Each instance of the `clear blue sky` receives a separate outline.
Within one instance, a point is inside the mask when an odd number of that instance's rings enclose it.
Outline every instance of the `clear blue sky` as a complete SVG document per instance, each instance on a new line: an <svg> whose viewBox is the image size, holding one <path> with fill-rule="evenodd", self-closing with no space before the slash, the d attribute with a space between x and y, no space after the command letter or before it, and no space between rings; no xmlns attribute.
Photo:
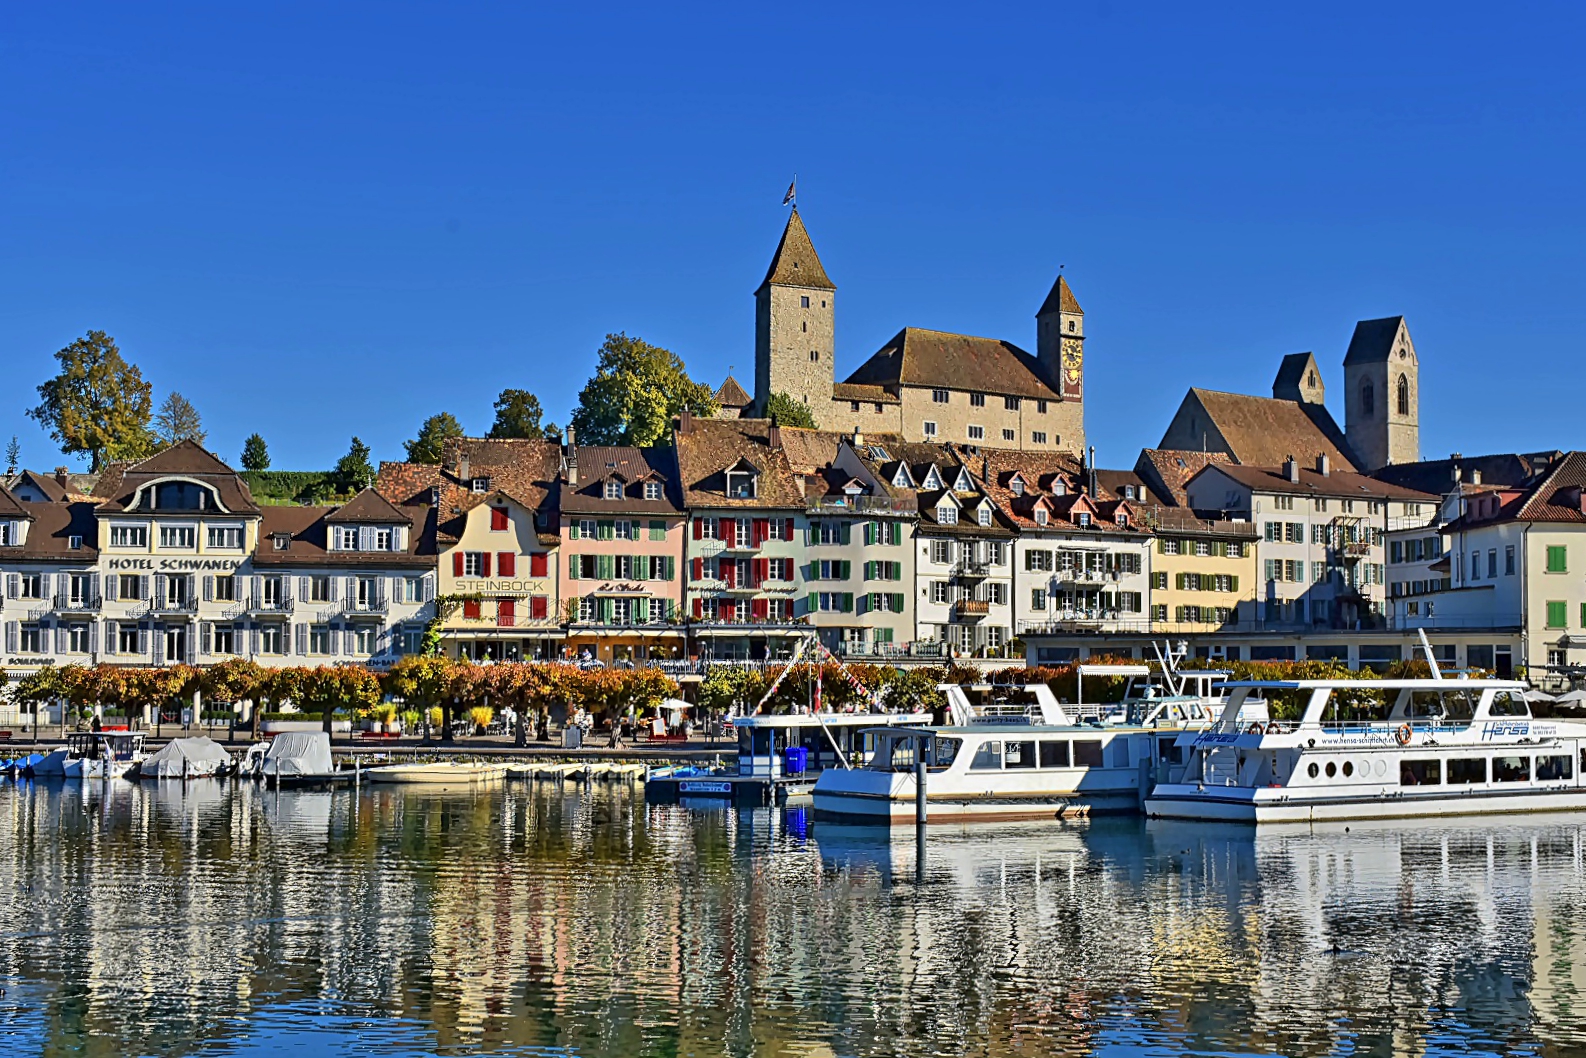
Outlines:
<svg viewBox="0 0 1586 1058"><path fill-rule="evenodd" d="M1283 353L1314 350L1340 415L1341 358L1355 320L1405 313L1422 359L1422 455L1581 446L1584 122L1586 96L1580 7L1432 5L1137 5L1078 3L1013 5L681 5L9 4L0 15L0 435L19 434L28 466L62 462L49 438L24 415L58 348L90 329L108 330L163 395L178 388L204 413L213 449L234 461L248 432L263 432L278 468L328 467L357 433L389 460L426 415L446 409L481 433L500 388L527 387L563 423L606 332L623 330L679 352L695 377L717 384L730 366L752 385L752 299L786 215L780 197L796 171L803 215L838 290L839 378L905 324L1000 337L1033 349L1033 315L1061 263L1088 315L1088 428L1103 465L1131 465L1140 446L1155 444L1189 385L1265 394Z"/></svg>

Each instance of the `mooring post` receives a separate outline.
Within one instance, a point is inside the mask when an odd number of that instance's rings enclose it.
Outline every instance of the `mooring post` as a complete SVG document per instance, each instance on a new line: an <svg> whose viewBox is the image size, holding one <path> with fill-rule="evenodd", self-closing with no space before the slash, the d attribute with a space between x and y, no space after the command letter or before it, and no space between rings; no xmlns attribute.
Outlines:
<svg viewBox="0 0 1586 1058"><path fill-rule="evenodd" d="M916 759L915 766L916 788L916 801L915 808L916 824L922 826L926 824L928 815L926 750L929 736L921 735L916 737Z"/></svg>

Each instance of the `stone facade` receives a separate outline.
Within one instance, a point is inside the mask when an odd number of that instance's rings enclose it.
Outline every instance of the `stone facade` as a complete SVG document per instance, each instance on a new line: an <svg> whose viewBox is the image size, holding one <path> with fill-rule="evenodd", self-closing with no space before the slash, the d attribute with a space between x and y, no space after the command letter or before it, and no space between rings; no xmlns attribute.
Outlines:
<svg viewBox="0 0 1586 1058"><path fill-rule="evenodd" d="M1346 433L1360 469L1367 473L1391 464L1413 463L1419 460L1418 423L1418 360L1405 321L1401 316L1358 323L1345 362Z"/></svg>

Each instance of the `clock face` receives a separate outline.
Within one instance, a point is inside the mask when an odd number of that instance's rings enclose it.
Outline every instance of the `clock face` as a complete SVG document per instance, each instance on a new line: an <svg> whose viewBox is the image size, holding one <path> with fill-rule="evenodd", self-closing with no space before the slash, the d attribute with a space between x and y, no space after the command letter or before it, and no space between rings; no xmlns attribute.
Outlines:
<svg viewBox="0 0 1586 1058"><path fill-rule="evenodd" d="M1074 340L1065 340L1063 344L1063 369L1065 381L1071 384L1078 384L1082 375L1083 361L1082 344Z"/></svg>

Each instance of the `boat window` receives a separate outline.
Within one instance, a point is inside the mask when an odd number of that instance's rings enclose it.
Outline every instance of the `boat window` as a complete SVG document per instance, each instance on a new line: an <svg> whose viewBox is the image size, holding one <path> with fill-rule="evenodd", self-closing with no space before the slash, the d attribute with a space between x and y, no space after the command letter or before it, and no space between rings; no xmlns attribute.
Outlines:
<svg viewBox="0 0 1586 1058"><path fill-rule="evenodd" d="M1100 740L1076 740L1072 743L1073 755L1073 764L1077 767L1103 767L1102 744Z"/></svg>
<svg viewBox="0 0 1586 1058"><path fill-rule="evenodd" d="M1317 763L1313 762L1308 765L1307 773L1311 779L1316 779L1319 774L1319 767Z"/></svg>
<svg viewBox="0 0 1586 1058"><path fill-rule="evenodd" d="M1474 714L1474 704L1468 691L1412 691L1408 718L1431 718L1454 722L1470 720Z"/></svg>
<svg viewBox="0 0 1586 1058"><path fill-rule="evenodd" d="M1494 694L1490 711L1490 715L1497 717L1528 717L1530 714L1528 706L1523 698L1508 691L1499 691Z"/></svg>
<svg viewBox="0 0 1586 1058"><path fill-rule="evenodd" d="M1002 745L1000 741L990 740L981 743L977 748L970 765L970 770L995 770L1001 768L1002 758Z"/></svg>
<svg viewBox="0 0 1586 1058"><path fill-rule="evenodd" d="M1034 768L1036 764L1036 743L1032 741L1010 741L1005 744L1004 753L1004 767L1009 769L1018 768Z"/></svg>
<svg viewBox="0 0 1586 1058"><path fill-rule="evenodd" d="M1345 777L1351 777L1354 772L1354 766L1352 761L1345 761L1342 767L1342 772Z"/></svg>
<svg viewBox="0 0 1586 1058"><path fill-rule="evenodd" d="M1326 763L1325 768L1326 774L1328 778L1334 778L1337 773L1337 766L1335 762L1330 761Z"/></svg>
<svg viewBox="0 0 1586 1058"><path fill-rule="evenodd" d="M1126 768L1131 766L1128 740L1123 738L1117 738L1111 741L1111 767Z"/></svg>
<svg viewBox="0 0 1586 1058"><path fill-rule="evenodd" d="M1453 758L1448 761L1448 784L1458 784L1485 783L1487 779L1487 759L1483 758Z"/></svg>
<svg viewBox="0 0 1586 1058"><path fill-rule="evenodd" d="M1161 739L1158 743L1158 757L1161 762L1173 764L1183 764L1183 748L1178 745L1176 739Z"/></svg>
<svg viewBox="0 0 1586 1058"><path fill-rule="evenodd" d="M890 751L887 770L898 772L912 772L915 767L915 755L916 741L912 738L890 740Z"/></svg>
<svg viewBox="0 0 1586 1058"><path fill-rule="evenodd" d="M1039 751L1040 757L1039 764L1040 768L1065 768L1070 766L1070 756L1069 745L1068 741L1044 740L1039 744Z"/></svg>
<svg viewBox="0 0 1586 1058"><path fill-rule="evenodd" d="M931 766L932 770L944 770L950 767L955 760L962 745L962 739L936 737L933 741Z"/></svg>
<svg viewBox="0 0 1586 1058"><path fill-rule="evenodd" d="M1492 758L1492 782L1516 782L1527 781L1530 777L1530 758L1522 756L1502 756Z"/></svg>
<svg viewBox="0 0 1586 1058"><path fill-rule="evenodd" d="M1566 780L1572 778L1572 758L1567 755L1550 755L1536 757L1535 778L1540 781L1559 780Z"/></svg>
<svg viewBox="0 0 1586 1058"><path fill-rule="evenodd" d="M1441 785L1442 775L1441 759L1405 759L1400 762L1400 781L1402 786Z"/></svg>

